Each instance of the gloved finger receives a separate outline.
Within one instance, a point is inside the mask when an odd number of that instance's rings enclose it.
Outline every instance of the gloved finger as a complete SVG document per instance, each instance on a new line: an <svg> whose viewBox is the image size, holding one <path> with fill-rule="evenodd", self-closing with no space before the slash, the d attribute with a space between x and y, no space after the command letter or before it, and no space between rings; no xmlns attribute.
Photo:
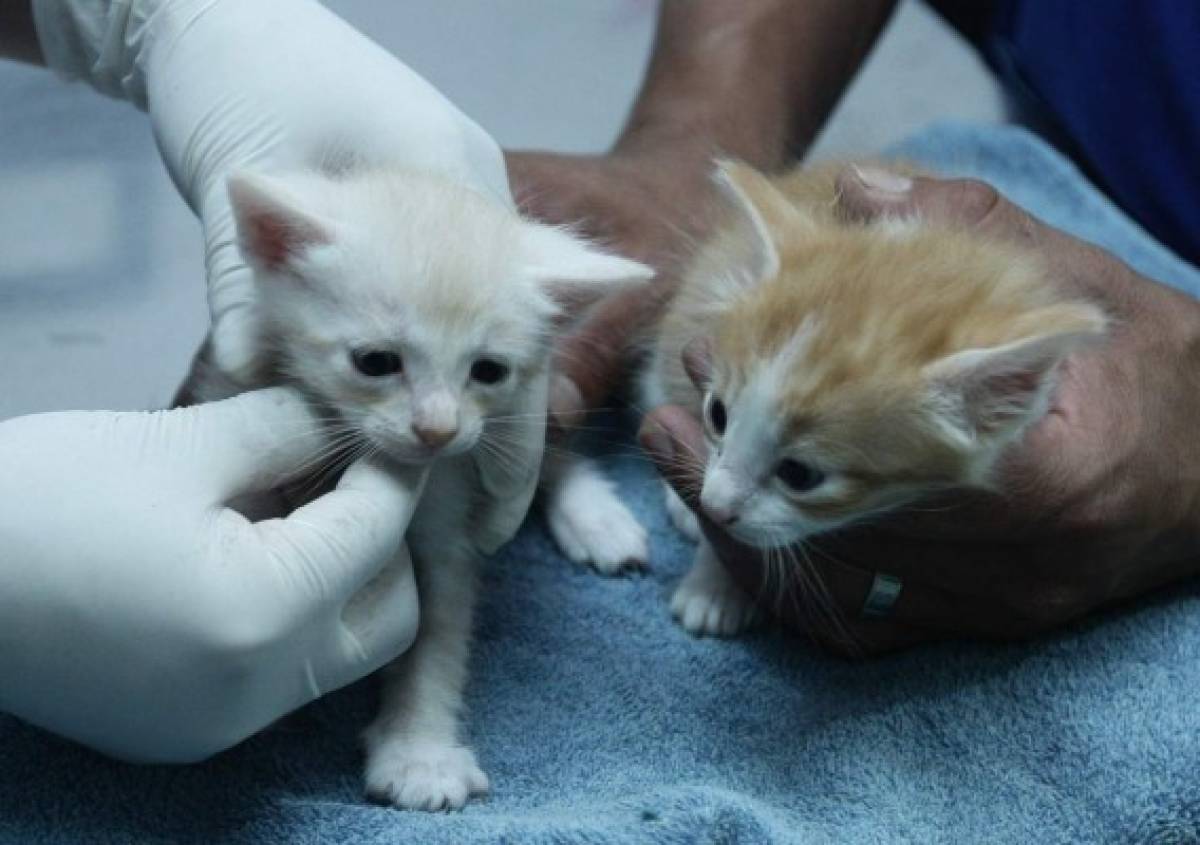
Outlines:
<svg viewBox="0 0 1200 845"><path fill-rule="evenodd" d="M263 543L271 547L272 558L288 582L302 585L295 598L303 604L318 601L344 602L370 582L397 553L423 489L427 472L425 467L382 467L368 460L360 460L343 475L336 489L298 509L285 519L255 525Z"/></svg>
<svg viewBox="0 0 1200 845"><path fill-rule="evenodd" d="M240 384L249 384L259 362L262 348L255 312L256 291L252 271L243 260L237 240L237 231L222 179L211 191L203 206L206 259L208 278L208 300L212 323L208 360L222 373Z"/></svg>
<svg viewBox="0 0 1200 845"><path fill-rule="evenodd" d="M222 374L242 387L253 383L253 375L259 367L262 346L258 333L258 324L254 317L253 300L246 298L212 305L212 326L210 336L211 362Z"/></svg>
<svg viewBox="0 0 1200 845"><path fill-rule="evenodd" d="M268 490L305 471L313 469L335 454L324 425L300 393L286 388L273 388L244 393L230 399L169 412L171 442L164 444L173 462L183 464L182 471L188 472L212 499L214 503L224 503L236 496Z"/></svg>
<svg viewBox="0 0 1200 845"><path fill-rule="evenodd" d="M406 544L402 541L397 552L372 580L350 598L342 610L343 636L333 643L322 664L314 667L325 689L334 689L355 681L391 661L410 648L416 638L419 626L419 603L411 556Z"/></svg>

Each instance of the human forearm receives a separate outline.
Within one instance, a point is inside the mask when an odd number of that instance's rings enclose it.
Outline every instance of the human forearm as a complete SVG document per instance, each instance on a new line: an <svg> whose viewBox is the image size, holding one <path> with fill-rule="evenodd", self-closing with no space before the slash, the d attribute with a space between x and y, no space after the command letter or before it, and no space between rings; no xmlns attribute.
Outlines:
<svg viewBox="0 0 1200 845"><path fill-rule="evenodd" d="M45 64L34 26L31 0L12 0L0 6L0 57L36 64Z"/></svg>
<svg viewBox="0 0 1200 845"><path fill-rule="evenodd" d="M702 139L724 154L736 156L765 169L779 166L792 154L801 153L810 144L870 49L894 7L896 0L746 0L734 4L723 0L663 0L654 51L644 83L617 148L628 152L670 138Z"/></svg>

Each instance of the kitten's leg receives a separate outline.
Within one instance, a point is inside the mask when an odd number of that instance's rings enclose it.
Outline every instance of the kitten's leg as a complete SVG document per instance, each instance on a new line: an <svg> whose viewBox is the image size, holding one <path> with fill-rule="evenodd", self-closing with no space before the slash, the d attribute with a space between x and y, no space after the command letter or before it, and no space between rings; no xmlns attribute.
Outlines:
<svg viewBox="0 0 1200 845"><path fill-rule="evenodd" d="M489 784L472 751L459 742L459 716L467 674L476 574L474 553L459 543L456 547L435 557L414 554L418 568L421 615L418 637L410 651L383 670L384 685L381 710L364 735L367 749L366 788L370 797L405 809L446 810L462 808L470 796L487 793Z"/></svg>
<svg viewBox="0 0 1200 845"><path fill-rule="evenodd" d="M744 631L757 621L757 610L754 603L731 578L706 540L701 539L692 566L673 594L670 604L672 614L685 630L697 636L730 636Z"/></svg>
<svg viewBox="0 0 1200 845"><path fill-rule="evenodd" d="M667 481L662 482L664 494L666 509L671 520L676 529L688 539L697 542L701 540L702 534L698 520L694 512L688 507Z"/></svg>
<svg viewBox="0 0 1200 845"><path fill-rule="evenodd" d="M588 564L603 574L617 574L626 569L643 567L648 560L648 542L645 530L619 497L614 484L606 478L592 461L575 456L554 458L555 466L546 470L545 481L546 516L550 530L563 554L576 563Z"/></svg>

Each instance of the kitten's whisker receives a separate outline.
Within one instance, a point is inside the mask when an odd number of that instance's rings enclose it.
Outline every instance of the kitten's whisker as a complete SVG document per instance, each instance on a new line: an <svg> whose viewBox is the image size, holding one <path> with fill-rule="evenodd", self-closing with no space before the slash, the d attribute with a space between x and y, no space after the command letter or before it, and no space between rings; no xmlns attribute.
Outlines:
<svg viewBox="0 0 1200 845"><path fill-rule="evenodd" d="M854 654L861 650L861 643L852 631L844 614L809 555L809 549L819 552L836 565L843 565L824 550L810 544L802 542L797 545L797 549L804 555L808 570L812 575L811 581L819 595L819 608L823 616L831 624L827 634Z"/></svg>
<svg viewBox="0 0 1200 845"><path fill-rule="evenodd" d="M300 499L307 500L331 478L355 460L355 456L362 453L366 448L372 448L373 444L359 436L326 450L317 466L304 469L308 479L300 483L299 493Z"/></svg>
<svg viewBox="0 0 1200 845"><path fill-rule="evenodd" d="M528 452L529 448L528 440L518 435L501 431L491 431L485 430L480 436L480 442L488 440L511 447L519 448L523 452ZM541 443L540 447L545 454L582 454L567 449L563 447L546 443Z"/></svg>
<svg viewBox="0 0 1200 845"><path fill-rule="evenodd" d="M807 570L811 573L811 580L820 613L829 623L830 629L826 632L845 647L853 649L858 647L858 641L847 624L844 614L808 553L808 545L802 542L795 547L804 557Z"/></svg>
<svg viewBox="0 0 1200 845"><path fill-rule="evenodd" d="M372 450L372 445L364 442L346 452L343 456L335 460L327 470L317 479L318 483L316 489L324 486L335 476L340 474L361 457Z"/></svg>
<svg viewBox="0 0 1200 845"><path fill-rule="evenodd" d="M526 468L523 456L514 454L513 450L504 448L503 444L492 442L482 436L477 445L484 453L496 461L500 466L501 470L507 474L517 474Z"/></svg>
<svg viewBox="0 0 1200 845"><path fill-rule="evenodd" d="M313 466L321 463L328 458L354 443L361 436L356 432L349 432L324 444L315 454L295 468L292 474L299 475L304 474Z"/></svg>

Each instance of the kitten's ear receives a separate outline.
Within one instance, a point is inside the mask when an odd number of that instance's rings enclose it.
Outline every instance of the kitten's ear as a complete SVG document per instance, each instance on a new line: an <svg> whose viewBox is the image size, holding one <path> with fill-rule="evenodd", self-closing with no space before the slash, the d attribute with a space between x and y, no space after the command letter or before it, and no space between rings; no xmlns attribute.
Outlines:
<svg viewBox="0 0 1200 845"><path fill-rule="evenodd" d="M710 337L697 337L688 342L682 349L681 356L685 372L698 391L702 392L706 390L712 379L713 357L713 343Z"/></svg>
<svg viewBox="0 0 1200 845"><path fill-rule="evenodd" d="M566 314L577 314L588 305L619 289L642 284L653 278L655 271L644 264L599 250L564 230L539 224L526 224L524 231L526 271L545 294Z"/></svg>
<svg viewBox="0 0 1200 845"><path fill-rule="evenodd" d="M804 223L806 218L764 174L743 163L731 160L722 160L717 162L712 178L719 194L729 206L742 230L749 252L744 258L744 270L753 282L773 277L779 272L780 264L777 242L777 233L793 231Z"/></svg>
<svg viewBox="0 0 1200 845"><path fill-rule="evenodd" d="M998 346L963 350L926 365L924 373L935 404L948 417L947 421L970 439L999 437L1016 432L1040 418L1046 411L1054 385L1054 373L1062 360L1085 344L1099 340L1105 333L1108 320L1098 307L1082 304L1061 304L1041 309L1030 316L1029 322L1039 330L1021 339Z"/></svg>
<svg viewBox="0 0 1200 845"><path fill-rule="evenodd" d="M238 173L229 177L227 186L243 256L250 265L274 272L290 270L311 249L332 243L333 233L330 224L303 210L301 202L280 181L256 174Z"/></svg>

